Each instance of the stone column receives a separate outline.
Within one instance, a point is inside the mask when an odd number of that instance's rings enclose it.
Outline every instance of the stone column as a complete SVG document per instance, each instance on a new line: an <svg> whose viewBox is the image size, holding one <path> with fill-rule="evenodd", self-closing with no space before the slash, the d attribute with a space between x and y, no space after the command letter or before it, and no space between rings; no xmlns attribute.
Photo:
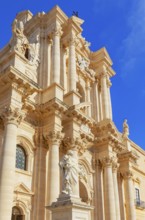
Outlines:
<svg viewBox="0 0 145 220"><path fill-rule="evenodd" d="M118 163L114 162L113 165L113 176L114 190L115 203L116 213L116 220L121 220L120 217L120 210L119 195L118 185L117 176L117 172L119 165Z"/></svg>
<svg viewBox="0 0 145 220"><path fill-rule="evenodd" d="M107 80L107 75L106 70L102 70L105 72L102 72L101 77L101 88L102 102L103 118L104 119L109 119L110 117L109 112L110 114L109 100L108 95Z"/></svg>
<svg viewBox="0 0 145 220"><path fill-rule="evenodd" d="M17 131L17 127L22 117L19 113L18 109L13 109L15 110L10 109L6 109L3 115L3 117L5 121L5 130L3 146L2 153L3 154L1 163L0 172L0 214L1 220L6 220L11 219L13 201L13 197L15 177L15 172L16 152L16 147Z"/></svg>
<svg viewBox="0 0 145 220"><path fill-rule="evenodd" d="M111 121L112 119L112 105L111 100L110 89L111 85L112 85L110 80L108 76L107 78L107 85L108 95L109 109L109 114Z"/></svg>
<svg viewBox="0 0 145 220"><path fill-rule="evenodd" d="M134 192L133 187L132 176L133 176L131 171L127 171L123 173L124 183L125 195L126 211L126 216L127 220L136 220L135 204L134 203Z"/></svg>
<svg viewBox="0 0 145 220"><path fill-rule="evenodd" d="M61 31L61 27L56 27L53 33L53 40L52 55L52 64L53 66L52 65L53 77L52 82L60 84L60 41Z"/></svg>
<svg viewBox="0 0 145 220"><path fill-rule="evenodd" d="M111 157L106 157L102 159L102 163L104 168L104 205L105 215L105 219L110 220L116 220L115 204L114 193L114 188L112 172L112 166L113 158Z"/></svg>
<svg viewBox="0 0 145 220"><path fill-rule="evenodd" d="M47 52L47 86L49 86L52 80L51 77L50 73L51 75L51 54L52 40L51 38L48 38L48 42L46 43L48 43Z"/></svg>
<svg viewBox="0 0 145 220"><path fill-rule="evenodd" d="M49 182L48 184L49 200L48 202L50 206L51 204L51 203L56 201L59 196L60 190L60 174L59 169L60 171L59 164L59 150L60 144L62 137L63 137L61 132L59 131L58 131L49 132L49 133L47 137L49 142L49 162L48 170Z"/></svg>
<svg viewBox="0 0 145 220"><path fill-rule="evenodd" d="M90 84L91 83L87 82L86 91L87 89L87 100L90 104L91 102L90 91L91 89ZM91 117L91 106L89 106L88 109L88 116Z"/></svg>
<svg viewBox="0 0 145 220"><path fill-rule="evenodd" d="M75 45L75 38L71 38L69 42L69 91L74 91L72 90L76 91L76 60Z"/></svg>
<svg viewBox="0 0 145 220"><path fill-rule="evenodd" d="M95 103L91 103L95 106L93 108L95 119L98 123L100 120L100 114L99 101L99 97L98 86L98 82L96 79L96 81L93 85L94 94L94 98L93 102Z"/></svg>
<svg viewBox="0 0 145 220"><path fill-rule="evenodd" d="M66 66L66 60L67 48L63 46L62 45L61 52L61 84L64 89L64 94L67 93L68 89L67 87L68 87L67 79Z"/></svg>

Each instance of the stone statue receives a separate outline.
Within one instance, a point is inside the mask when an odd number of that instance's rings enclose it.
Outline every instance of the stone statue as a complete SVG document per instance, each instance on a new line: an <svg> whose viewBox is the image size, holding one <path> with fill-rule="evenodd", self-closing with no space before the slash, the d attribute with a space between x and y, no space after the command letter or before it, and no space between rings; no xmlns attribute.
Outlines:
<svg viewBox="0 0 145 220"><path fill-rule="evenodd" d="M127 123L127 120L125 118L123 125L123 137L128 137L129 133L129 127Z"/></svg>
<svg viewBox="0 0 145 220"><path fill-rule="evenodd" d="M68 195L73 194L73 186L77 184L78 184L78 179L79 169L78 164L76 158L75 158L72 150L69 150L67 154L63 156L61 163L60 161L60 166L62 170L63 174L63 188L62 193L68 194L70 194Z"/></svg>
<svg viewBox="0 0 145 220"><path fill-rule="evenodd" d="M15 19L12 25L12 28L13 36L10 42L10 44L11 48L12 48L18 51L22 54L25 55L26 49L27 49L29 44L28 41L27 37L24 34L24 25L22 21L19 21L18 23L17 19Z"/></svg>
<svg viewBox="0 0 145 220"><path fill-rule="evenodd" d="M39 35L36 35L36 36L32 43L29 44L29 51L28 56L29 64L32 65L36 65L37 68L40 62L39 53L40 44L39 39Z"/></svg>

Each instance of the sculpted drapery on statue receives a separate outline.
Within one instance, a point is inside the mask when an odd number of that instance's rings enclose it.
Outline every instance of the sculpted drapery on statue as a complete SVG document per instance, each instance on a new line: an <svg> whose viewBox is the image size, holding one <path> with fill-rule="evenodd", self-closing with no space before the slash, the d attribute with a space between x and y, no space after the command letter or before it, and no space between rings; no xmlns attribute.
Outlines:
<svg viewBox="0 0 145 220"><path fill-rule="evenodd" d="M80 171L79 167L78 166L77 160L74 156L74 154L72 150L69 150L67 154L63 156L62 160L60 162L60 167L62 168L63 178L63 188L62 193L69 194L69 195L73 193L73 188L72 186L77 184L78 182L78 175Z"/></svg>

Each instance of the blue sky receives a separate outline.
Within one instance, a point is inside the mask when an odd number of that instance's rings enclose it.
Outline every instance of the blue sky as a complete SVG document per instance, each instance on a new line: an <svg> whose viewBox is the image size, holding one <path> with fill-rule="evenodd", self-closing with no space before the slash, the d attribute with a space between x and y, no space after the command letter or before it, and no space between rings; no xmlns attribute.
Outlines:
<svg viewBox="0 0 145 220"><path fill-rule="evenodd" d="M10 0L6 0L1 3L0 14L0 48L2 48L9 40L11 36L11 25L13 20L18 12L29 9L34 14L43 11L47 12L56 4L60 6L68 16L72 16L72 11L78 11L79 17L85 20L83 26L83 35L91 44L91 50L95 51L105 46L107 49L113 61L113 67L117 74L112 79L112 86L111 91L113 111L113 119L118 129L122 132L122 124L124 119L127 118L130 129L130 138L141 147L145 149L145 0L91 0L87 1L75 0L70 1L66 0Z"/></svg>

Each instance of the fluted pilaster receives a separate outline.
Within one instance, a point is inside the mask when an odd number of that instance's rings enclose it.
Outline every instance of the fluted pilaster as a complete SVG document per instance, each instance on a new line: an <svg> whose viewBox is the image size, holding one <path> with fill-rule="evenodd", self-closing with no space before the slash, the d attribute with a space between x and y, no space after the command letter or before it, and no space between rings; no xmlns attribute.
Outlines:
<svg viewBox="0 0 145 220"><path fill-rule="evenodd" d="M115 201L116 215L116 220L120 220L120 210L119 195L118 186L117 177L117 173L119 165L117 162L114 162L113 165L113 176L114 190Z"/></svg>
<svg viewBox="0 0 145 220"><path fill-rule="evenodd" d="M48 203L51 204L53 202L55 202L59 195L60 191L60 181L59 164L59 151L60 143L63 137L63 134L59 131L51 131L46 137L48 141L49 145L49 168L48 172L49 180L48 187L49 195L49 199Z"/></svg>
<svg viewBox="0 0 145 220"><path fill-rule="evenodd" d="M1 220L6 220L11 219L12 206L13 202L14 183L15 179L15 170L16 150L16 149L17 128L23 116L19 113L19 109L16 109L6 108L2 115L3 120L4 118L5 126L5 130L3 146L2 153L3 154L1 163L0 172L0 212Z"/></svg>
<svg viewBox="0 0 145 220"><path fill-rule="evenodd" d="M102 102L102 107L103 115L103 119L110 119L110 113L109 115L110 111L109 100L108 94L107 81L107 75L106 70L103 70L102 74L101 75L101 86Z"/></svg>
<svg viewBox="0 0 145 220"><path fill-rule="evenodd" d="M52 62L53 68L52 66L53 72L53 77L52 82L54 82L60 84L60 37L62 33L61 31L61 27L59 26L57 27L55 27L52 34L53 41L52 54Z"/></svg>
<svg viewBox="0 0 145 220"><path fill-rule="evenodd" d="M105 157L101 160L104 170L104 197L105 215L105 219L110 220L116 220L116 213L115 206L114 189L113 179L112 170L112 166L114 159L115 158L111 157L107 156L109 157Z"/></svg>
<svg viewBox="0 0 145 220"><path fill-rule="evenodd" d="M136 214L135 210L134 197L133 184L132 179L133 175L131 171L127 171L122 173L124 180L125 194L126 210L126 216L127 220L136 220Z"/></svg>
<svg viewBox="0 0 145 220"><path fill-rule="evenodd" d="M71 37L71 39L69 41L69 91L74 91L72 90L76 91L76 60L75 45L75 41L76 41L75 37Z"/></svg>

